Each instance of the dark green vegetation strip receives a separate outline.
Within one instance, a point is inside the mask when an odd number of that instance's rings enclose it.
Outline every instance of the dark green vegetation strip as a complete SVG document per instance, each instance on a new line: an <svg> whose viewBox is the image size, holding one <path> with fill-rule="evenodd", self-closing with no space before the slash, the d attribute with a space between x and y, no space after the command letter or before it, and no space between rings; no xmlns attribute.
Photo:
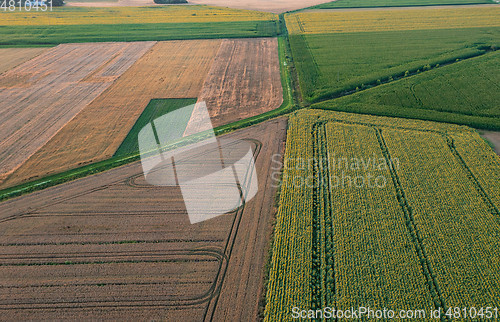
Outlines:
<svg viewBox="0 0 500 322"><path fill-rule="evenodd" d="M346 93L360 87L379 82L410 72L420 70L432 65L448 63L457 59L463 59L483 54L491 47L500 47L500 28L480 28L425 30L348 33L315 34L305 35L291 35L290 40L293 56L296 62L303 99L312 103L341 96Z"/></svg>
<svg viewBox="0 0 500 322"><path fill-rule="evenodd" d="M333 223L333 212L331 207L333 204L331 193L329 165L329 159L327 149L327 135L324 123L319 123L314 125L312 130L314 159L313 176L313 192L314 200L312 236L313 239L311 288L312 292L312 305L311 309L320 309L326 307L336 307L336 288L335 277Z"/></svg>
<svg viewBox="0 0 500 322"><path fill-rule="evenodd" d="M153 41L199 39L232 38L267 37L275 37L278 31L277 21L246 21L242 22L219 22L199 23L125 24L75 25L24 26L0 26L0 46L53 45L63 43L100 42L117 41Z"/></svg>
<svg viewBox="0 0 500 322"><path fill-rule="evenodd" d="M491 4L495 2L488 0L339 0L330 3L322 4L312 7L318 9L328 9L351 8L359 8L382 7L394 7L417 6L449 5L458 5L481 4Z"/></svg>
<svg viewBox="0 0 500 322"><path fill-rule="evenodd" d="M126 137L114 155L117 157L139 153L138 135L142 128L152 121L161 116L183 107L193 105L189 112L193 112L192 111L196 102L196 98L190 98L186 99L155 99L151 100ZM176 127L178 133L183 133L192 113L182 115L179 115L180 119L176 120L176 123L170 125Z"/></svg>
<svg viewBox="0 0 500 322"><path fill-rule="evenodd" d="M468 125L477 128L496 130L500 130L500 111L497 106L500 98L500 73L498 73L498 63L500 59L500 51L495 51L484 55L431 70L364 91L340 98L311 105L313 108L396 117L413 118Z"/></svg>

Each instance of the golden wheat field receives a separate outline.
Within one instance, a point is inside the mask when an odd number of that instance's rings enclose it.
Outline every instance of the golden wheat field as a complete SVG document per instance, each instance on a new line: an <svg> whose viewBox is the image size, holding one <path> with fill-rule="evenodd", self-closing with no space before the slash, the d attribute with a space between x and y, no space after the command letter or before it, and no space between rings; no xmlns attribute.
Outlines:
<svg viewBox="0 0 500 322"><path fill-rule="evenodd" d="M50 12L35 11L7 12L0 11L0 25L10 26L19 25L68 25L91 24L129 24L162 23L215 22L248 21L255 21L276 20L277 16L271 13L204 6L169 6L167 7L126 7L104 8L72 8L54 9Z"/></svg>
<svg viewBox="0 0 500 322"><path fill-rule="evenodd" d="M197 97L214 58L220 45L221 40L179 41L159 42L154 46L104 92L67 124L49 141L8 178L3 184L4 187L15 185L29 178L37 178L67 170L78 166L108 158L112 156L152 98L188 98ZM92 81L86 78L86 82Z"/></svg>
<svg viewBox="0 0 500 322"><path fill-rule="evenodd" d="M0 57L2 57L0 64L0 74L1 74L45 52L49 48L0 48Z"/></svg>
<svg viewBox="0 0 500 322"><path fill-rule="evenodd" d="M0 76L0 118L2 122L0 129L0 181L3 180L50 140L53 136L105 90L154 44L153 42L137 42L133 43L68 44L58 46L47 51L43 54L6 72ZM74 136L72 132L67 138Z"/></svg>
<svg viewBox="0 0 500 322"><path fill-rule="evenodd" d="M365 32L380 31L403 30L449 29L464 28L487 27L500 27L500 7L489 7L485 8L450 8L427 10L429 9L385 10L311 12L294 14L286 16L287 26L291 34L306 33L306 34L329 33Z"/></svg>

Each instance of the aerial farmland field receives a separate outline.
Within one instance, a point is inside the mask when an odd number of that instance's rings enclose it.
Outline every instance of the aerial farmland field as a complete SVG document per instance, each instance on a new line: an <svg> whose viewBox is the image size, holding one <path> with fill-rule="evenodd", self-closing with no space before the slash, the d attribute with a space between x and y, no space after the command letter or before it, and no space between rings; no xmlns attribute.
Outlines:
<svg viewBox="0 0 500 322"><path fill-rule="evenodd" d="M0 48L0 56L3 58L0 64L0 74L21 64L43 53L48 48Z"/></svg>
<svg viewBox="0 0 500 322"><path fill-rule="evenodd" d="M500 321L500 53L500 3L496 0L248 0L187 0L90 0L0 1L0 283L0 321L50 320L271 321L335 320Z"/></svg>
<svg viewBox="0 0 500 322"><path fill-rule="evenodd" d="M190 225L180 190L176 187L152 187L145 182L139 162L0 204L0 221L2 253L0 266L2 285L0 289L0 311L3 318L10 319L82 319L91 314L96 318L114 319L122 317L125 311L128 318L178 320L229 319L256 318L258 314L258 301L262 287L262 271L255 271L251 267L262 267L270 231L276 188L272 186L269 160L273 154L281 154L286 133L286 118L268 122L227 135L227 139L240 139L252 142L256 163L259 186L259 193L253 200L237 211L197 225ZM205 167L221 161L204 157ZM193 155L180 162L189 163ZM234 293L241 297L234 301Z"/></svg>
<svg viewBox="0 0 500 322"><path fill-rule="evenodd" d="M0 27L4 33L0 41L0 45L20 46L83 42L168 40L217 38L232 37L262 37L275 36L277 32L276 15L270 13L202 6L160 6L154 7L83 8L55 8L49 12L34 11L24 12L20 11L6 12L0 9Z"/></svg>
<svg viewBox="0 0 500 322"><path fill-rule="evenodd" d="M7 177L44 145L83 109L110 86L114 80L124 72L154 44L152 43L115 43L105 44L61 45L7 72L0 76L0 92L4 98L1 102L3 125L0 131L0 163L1 167L0 180L4 181ZM52 63L45 63L50 60L52 56ZM76 64L80 68L72 68Z"/></svg>
<svg viewBox="0 0 500 322"><path fill-rule="evenodd" d="M218 40L158 42L103 93L95 99L32 155L13 173L9 173L1 187L7 187L109 158L115 154L136 121L152 99L167 98L198 98L202 101L206 101L213 125L218 126L233 122L278 108L281 104L283 94L279 77L278 45L276 39L254 39L250 40ZM187 133L195 133L198 126L196 119L197 113L193 114L187 125ZM260 51L258 56L250 55L251 51Z"/></svg>
<svg viewBox="0 0 500 322"><path fill-rule="evenodd" d="M498 97L489 91L495 92L500 81L498 73L492 72L497 69L500 53L498 51L469 59L440 68L434 69L381 86L337 99L314 104L313 107L318 108L357 112L368 111L372 114L424 119L460 124L465 124L479 128L500 130L500 109L498 109Z"/></svg>
<svg viewBox="0 0 500 322"><path fill-rule="evenodd" d="M291 34L290 41L295 58L304 99L314 102L328 98L334 98L345 92L387 80L391 77L399 76L432 66L482 54L492 46L498 48L500 28L497 18L500 13L500 8L455 8L453 9L385 10L352 12L318 12L299 13L286 16L287 25Z"/></svg>
<svg viewBox="0 0 500 322"><path fill-rule="evenodd" d="M292 307L320 308L330 305L343 310L362 306L433 309L468 306L499 305L498 260L493 254L499 249L499 200L500 160L478 134L468 128L441 124L322 111L295 112L290 121L285 158L280 206L278 210L265 320L274 321L291 315Z"/></svg>

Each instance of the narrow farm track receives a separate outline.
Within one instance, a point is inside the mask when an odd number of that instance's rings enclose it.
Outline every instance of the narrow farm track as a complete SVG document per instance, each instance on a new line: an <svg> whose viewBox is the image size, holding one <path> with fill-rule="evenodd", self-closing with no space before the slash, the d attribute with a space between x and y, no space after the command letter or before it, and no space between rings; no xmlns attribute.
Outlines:
<svg viewBox="0 0 500 322"><path fill-rule="evenodd" d="M9 319L29 319L35 317L49 319L75 319L89 317L116 319L126 313L128 317L175 320L218 320L224 318L232 320L258 315L258 300L261 289L265 250L268 242L276 188L271 185L270 161L272 155L282 152L287 120L282 118L239 131L223 137L245 140L253 146L260 192L238 211L190 226L180 189L176 187L151 187L145 182L140 163L136 162L105 172L0 203L0 229L4 232L0 237L0 272L4 281L0 287L0 313ZM205 156L205 166L215 161ZM200 193L199 198L210 197Z"/></svg>
<svg viewBox="0 0 500 322"><path fill-rule="evenodd" d="M396 170L392 167L389 168L393 184L396 191L396 195L402 211L404 215L410 237L415 246L416 252L419 258L423 274L425 278L436 309L440 309L446 312L447 308L439 287L430 264L419 232L414 220L414 216L412 208L410 207L406 198L406 194ZM390 153L380 129L374 128L383 155L388 165L391 164L392 160ZM447 317L443 317L442 320L447 321Z"/></svg>
<svg viewBox="0 0 500 322"><path fill-rule="evenodd" d="M333 307L337 307L336 294L335 271L335 244L333 234L332 218L333 214L332 210L333 202L331 193L330 166L329 162L330 158L328 150L327 135L324 123L318 123L313 126L313 143L314 159L313 176L314 180L313 185L314 204L313 231L313 266L313 274L311 284L313 290L312 299L313 297L314 308Z"/></svg>

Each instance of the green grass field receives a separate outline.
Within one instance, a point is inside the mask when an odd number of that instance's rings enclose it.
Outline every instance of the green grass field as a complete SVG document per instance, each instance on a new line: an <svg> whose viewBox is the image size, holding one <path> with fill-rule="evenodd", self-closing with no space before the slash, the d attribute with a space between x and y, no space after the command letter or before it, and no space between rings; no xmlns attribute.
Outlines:
<svg viewBox="0 0 500 322"><path fill-rule="evenodd" d="M119 157L139 153L138 135L142 128L159 117L183 107L193 105L191 109L187 110L182 115L178 115L175 124L168 124L169 128L175 128L174 133L183 133L186 126L190 118L192 111L197 100L194 98L190 98L186 99L155 99L151 100L126 137L114 155L114 157Z"/></svg>
<svg viewBox="0 0 500 322"><path fill-rule="evenodd" d="M491 4L495 2L488 0L339 0L333 2L319 5L312 7L318 9L327 9L350 8L359 8L382 7L393 7L416 6L452 5L482 4Z"/></svg>
<svg viewBox="0 0 500 322"><path fill-rule="evenodd" d="M496 27L484 28L396 31L352 33L337 33L323 34L291 35L290 39L293 55L297 68L302 93L305 100L313 102L336 97L343 93L365 85L382 81L406 72L421 69L427 64L434 65L478 55L492 45L500 45L500 28Z"/></svg>
<svg viewBox="0 0 500 322"><path fill-rule="evenodd" d="M430 70L416 75L350 95L333 100L323 102L311 105L314 108L329 109L350 112L403 117L414 118L469 125L474 127L495 130L500 130L500 110L497 105L500 100L500 75L499 71L500 52L496 51L484 55Z"/></svg>
<svg viewBox="0 0 500 322"><path fill-rule="evenodd" d="M244 21L242 22L210 22L188 23L162 23L132 24L72 25L20 26L0 26L0 31L3 35L0 39L0 46L52 45L64 43L123 41L173 40L192 39L233 38L256 37L272 37L277 35L277 25L275 21Z"/></svg>

